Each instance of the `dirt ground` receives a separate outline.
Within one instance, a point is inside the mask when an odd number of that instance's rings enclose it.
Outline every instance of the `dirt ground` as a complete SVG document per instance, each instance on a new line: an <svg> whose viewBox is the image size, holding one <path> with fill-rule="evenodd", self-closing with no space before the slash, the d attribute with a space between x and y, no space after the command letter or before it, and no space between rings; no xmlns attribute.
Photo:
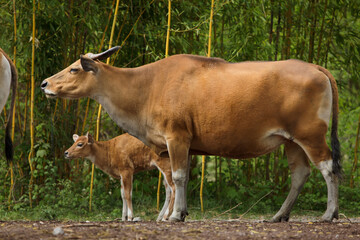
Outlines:
<svg viewBox="0 0 360 240"><path fill-rule="evenodd" d="M212 221L208 220L204 221L188 221L183 223L161 222L150 221L134 222L108 221L110 222L70 222L48 221L0 221L0 239L173 239L261 239L360 239L360 220L345 219L331 223L325 223L306 221L292 221L285 223L271 223L256 221L230 220ZM54 230L59 232L59 235L54 235Z"/></svg>

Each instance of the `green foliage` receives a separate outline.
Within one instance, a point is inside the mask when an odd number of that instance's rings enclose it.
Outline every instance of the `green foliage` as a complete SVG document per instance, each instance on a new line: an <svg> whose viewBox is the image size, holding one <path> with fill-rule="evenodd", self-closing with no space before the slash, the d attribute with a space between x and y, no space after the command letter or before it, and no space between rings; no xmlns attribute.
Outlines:
<svg viewBox="0 0 360 240"><path fill-rule="evenodd" d="M28 85L30 79L31 59L32 1L16 1L17 25L17 42L14 41L14 33L12 1L0 0L1 47L13 57L13 46L17 47L16 63L19 73L19 82L15 138L15 163L14 167L15 183L10 212L7 208L10 183L10 174L6 165L2 147L0 151L0 219L22 218L29 219L87 219L121 218L120 182L110 178L99 170L95 172L93 204L93 212L88 213L91 163L83 159L65 160L62 153L72 144L72 134L94 133L98 104L91 100L87 116L85 112L87 99L75 100L47 100L39 87L42 80L64 68L77 59L79 55L88 52L97 52L108 48L111 21L108 17L112 10L112 0L84 1L36 1L36 37L38 43L35 54L35 153L31 160L34 166L33 209L29 208L29 192L30 170L28 159L30 141L28 104L30 95ZM233 62L253 60L279 60L295 58L321 65L329 69L338 81L340 99L339 136L342 148L344 179L340 188L340 211L360 215L358 204L360 178L359 169L354 173L355 189L348 188L355 151L356 130L360 113L359 91L360 87L360 26L358 1L351 0L339 1L332 0L310 1L247 1L215 0L211 55ZM199 194L201 169L199 157L194 158L188 188L189 209L198 218L209 217L241 203L233 212L238 215L243 213L262 197L267 195L251 209L253 213L273 213L277 211L286 197L291 181L283 148L273 153L252 160L233 160L222 158L221 170L219 174L219 159L215 168L215 157L207 157L204 192L205 215L200 214ZM167 20L167 1L120 1L113 45L124 45L112 63L119 67L136 67L164 58ZM208 40L208 29L210 10L210 1L172 1L172 12L169 55L184 53L206 55ZM155 220L156 210L157 171L140 173L134 177L133 194L135 214ZM326 204L326 185L319 171L314 168L295 206L295 211L324 211ZM120 135L121 131L104 111L101 117L100 141ZM5 124L5 117L3 112L0 116L0 125ZM0 139L4 139L4 128L0 128ZM101 50L100 45L104 33L105 38ZM164 200L164 188L160 199ZM85 120L84 132L81 127ZM125 42L126 36L133 30ZM133 26L142 12L138 22Z"/></svg>

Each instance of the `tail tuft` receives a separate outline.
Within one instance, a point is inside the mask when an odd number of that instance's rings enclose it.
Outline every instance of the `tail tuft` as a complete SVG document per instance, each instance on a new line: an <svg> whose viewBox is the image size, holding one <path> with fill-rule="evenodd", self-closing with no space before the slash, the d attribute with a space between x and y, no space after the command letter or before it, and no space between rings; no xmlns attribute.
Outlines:
<svg viewBox="0 0 360 240"><path fill-rule="evenodd" d="M331 143L332 151L333 169L333 174L335 174L340 180L342 177L342 167L340 162L341 160L340 144L338 138L336 129L335 131L333 126L331 133ZM331 124L334 126L334 123Z"/></svg>
<svg viewBox="0 0 360 240"><path fill-rule="evenodd" d="M10 132L10 128L8 127L6 128L5 141L5 153L8 164L9 163L13 161L13 153L14 155L13 145Z"/></svg>

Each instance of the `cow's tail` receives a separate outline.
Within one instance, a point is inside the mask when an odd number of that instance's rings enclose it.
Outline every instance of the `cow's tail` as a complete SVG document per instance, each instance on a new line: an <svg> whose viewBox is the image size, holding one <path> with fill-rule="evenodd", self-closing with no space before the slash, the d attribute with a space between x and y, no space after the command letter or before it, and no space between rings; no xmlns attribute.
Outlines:
<svg viewBox="0 0 360 240"><path fill-rule="evenodd" d="M338 119L339 109L338 94L338 90L335 78L333 76L328 70L320 66L317 66L320 71L322 72L329 78L331 85L333 99L332 106L332 117L331 138L332 155L333 165L333 173L339 177L340 179L342 175L341 158L340 143L338 139Z"/></svg>
<svg viewBox="0 0 360 240"><path fill-rule="evenodd" d="M11 101L8 119L5 132L5 153L8 164L9 163L13 161L14 149L11 134L13 118L13 114L15 106L16 90L17 88L18 74L15 66L9 57L6 58L8 59L11 69L11 92L12 90L11 97Z"/></svg>

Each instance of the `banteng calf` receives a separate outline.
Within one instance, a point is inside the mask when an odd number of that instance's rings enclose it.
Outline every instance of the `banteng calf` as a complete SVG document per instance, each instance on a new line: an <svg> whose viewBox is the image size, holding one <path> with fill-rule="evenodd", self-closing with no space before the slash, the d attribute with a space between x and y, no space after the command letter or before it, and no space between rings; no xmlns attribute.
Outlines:
<svg viewBox="0 0 360 240"><path fill-rule="evenodd" d="M123 204L122 220L133 220L134 215L132 205L132 186L134 173L141 171L154 169L157 167L162 173L164 177L164 183L166 191L166 199L163 207L156 221L165 220L171 215L173 207L175 195L174 196L175 187L172 180L171 167L169 158L163 158L158 156L140 141L128 134L121 135L108 141L95 141L91 135L79 136L74 133L73 137L74 143L65 153L65 157L70 159L83 157L88 159L103 171L113 177L121 180L121 193Z"/></svg>

